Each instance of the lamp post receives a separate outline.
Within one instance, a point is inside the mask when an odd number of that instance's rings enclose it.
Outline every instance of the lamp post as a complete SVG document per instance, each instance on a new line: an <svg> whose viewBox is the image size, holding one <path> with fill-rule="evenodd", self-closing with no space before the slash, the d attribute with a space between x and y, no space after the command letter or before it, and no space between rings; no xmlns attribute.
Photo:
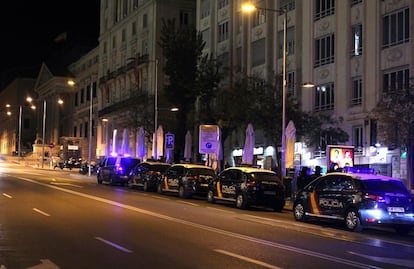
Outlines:
<svg viewBox="0 0 414 269"><path fill-rule="evenodd" d="M18 128L18 156L20 159L21 155L21 143L22 125L22 105L20 105L19 108ZM6 104L6 107L9 108L12 106L10 104ZM11 112L6 113L9 115L11 115Z"/></svg>
<svg viewBox="0 0 414 269"><path fill-rule="evenodd" d="M286 38L287 28L287 14L286 10L275 9L271 9L258 7L251 3L246 3L242 5L242 11L247 12L251 12L255 10L264 10L283 14L283 55L282 70L283 68L282 74L283 78L282 101L282 127L281 140L282 138L281 145L281 176L282 178L286 176L286 139L285 135L286 119L286 99L287 89L286 70L287 42Z"/></svg>
<svg viewBox="0 0 414 269"><path fill-rule="evenodd" d="M154 138L153 144L154 142L154 159L156 160L158 159L157 139L158 118L158 84L157 80L158 72L158 59L156 59L155 62L155 74L154 93L154 136L153 140Z"/></svg>
<svg viewBox="0 0 414 269"><path fill-rule="evenodd" d="M41 166L43 169L44 167L44 162L45 144L45 140L46 122L46 116L47 104L46 99L43 99L43 106L42 125L42 154L41 159L42 157ZM34 100L30 97L27 97L26 100L26 101L30 103ZM57 102L61 105L63 104L63 100L59 98ZM36 108L34 107L36 106L32 106L32 109ZM51 166L50 167L51 169Z"/></svg>

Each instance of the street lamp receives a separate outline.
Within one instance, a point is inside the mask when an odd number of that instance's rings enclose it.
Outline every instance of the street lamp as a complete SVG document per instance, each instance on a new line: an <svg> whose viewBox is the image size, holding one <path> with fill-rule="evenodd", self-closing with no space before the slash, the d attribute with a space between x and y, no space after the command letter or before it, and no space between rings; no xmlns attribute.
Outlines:
<svg viewBox="0 0 414 269"><path fill-rule="evenodd" d="M47 104L46 99L43 99L43 107L42 126L42 154L41 158L42 158L41 164L41 168L44 168L44 162L45 144L45 138L46 120L46 114ZM26 100L27 102L31 103L33 102L33 98L29 97L27 97ZM61 105L63 104L63 100L59 98L57 102ZM32 107L34 107L33 105Z"/></svg>
<svg viewBox="0 0 414 269"><path fill-rule="evenodd" d="M282 102L282 130L281 153L281 176L282 178L286 176L286 137L285 133L286 121L286 95L287 90L286 67L287 45L286 35L287 31L287 14L286 10L280 9L271 9L258 7L251 3L246 3L242 5L242 11L247 12L252 12L256 10L262 10L274 12L283 14L283 73L283 79Z"/></svg>

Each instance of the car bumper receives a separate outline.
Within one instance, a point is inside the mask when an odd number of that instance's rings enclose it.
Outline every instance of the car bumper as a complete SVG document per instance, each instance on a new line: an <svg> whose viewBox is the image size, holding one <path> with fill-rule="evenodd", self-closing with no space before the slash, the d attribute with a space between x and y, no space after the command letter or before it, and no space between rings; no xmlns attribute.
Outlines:
<svg viewBox="0 0 414 269"><path fill-rule="evenodd" d="M392 224L401 225L413 225L414 227L414 213L389 213L383 210L375 209L371 210L364 210L360 211L361 221L362 221L364 225L383 224L387 224L394 225Z"/></svg>

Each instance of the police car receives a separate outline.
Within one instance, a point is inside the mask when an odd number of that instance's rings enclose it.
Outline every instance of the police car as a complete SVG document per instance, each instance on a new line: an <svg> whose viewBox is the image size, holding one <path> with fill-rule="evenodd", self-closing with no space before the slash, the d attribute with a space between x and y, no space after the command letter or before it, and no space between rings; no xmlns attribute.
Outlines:
<svg viewBox="0 0 414 269"><path fill-rule="evenodd" d="M392 227L400 234L405 234L409 233L414 225L413 202L411 194L401 181L398 179L380 175L376 175L374 170L370 169L363 171L360 169L350 169L345 172L338 172L328 173L314 180L301 190L296 193L293 206L293 214L296 221L304 221L309 218L330 219L343 221L347 229L351 231L360 231L366 226L384 225Z"/></svg>
<svg viewBox="0 0 414 269"><path fill-rule="evenodd" d="M262 169L251 167L231 167L224 170L217 176L215 180L210 182L207 197L208 202L213 203L217 201L226 201L235 204L237 208L244 209L248 208L250 206L259 206L270 207L279 212L283 210L285 203L285 186L279 178L276 173L270 170Z"/></svg>

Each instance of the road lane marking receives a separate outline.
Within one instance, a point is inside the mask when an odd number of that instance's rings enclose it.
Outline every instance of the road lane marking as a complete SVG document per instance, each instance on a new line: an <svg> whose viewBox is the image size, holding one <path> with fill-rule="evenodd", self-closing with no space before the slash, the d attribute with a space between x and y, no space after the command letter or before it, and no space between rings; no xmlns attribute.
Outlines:
<svg viewBox="0 0 414 269"><path fill-rule="evenodd" d="M33 208L34 211L45 216L49 216L47 217L51 216L51 215L43 211L36 208Z"/></svg>
<svg viewBox="0 0 414 269"><path fill-rule="evenodd" d="M230 252L224 250L218 249L214 249L214 251L222 254L236 258L242 260L267 268L274 269L282 269L282 267L273 266L273 265L257 260L253 259L243 256Z"/></svg>
<svg viewBox="0 0 414 269"><path fill-rule="evenodd" d="M124 252L128 253L132 253L133 251L123 247L117 244L110 241L104 239L100 237L95 237L95 239L96 239L115 248Z"/></svg>
<svg viewBox="0 0 414 269"><path fill-rule="evenodd" d="M126 209L143 214L154 217L173 222L197 228L219 234L255 243L279 249L313 257L358 268L368 269L366 268L378 269L379 267L359 262L325 254L309 250L275 242L253 237L224 230L180 219L143 209L96 196L75 191L48 184L42 183L28 178L20 177L15 177L22 180L43 186L78 196L104 203Z"/></svg>
<svg viewBox="0 0 414 269"><path fill-rule="evenodd" d="M353 255L359 256L367 259L383 263L391 264L395 265L402 266L410 268L414 268L414 262L413 260L403 259L399 259L383 257L374 256L366 255L350 251L346 251L349 253Z"/></svg>
<svg viewBox="0 0 414 269"><path fill-rule="evenodd" d="M30 267L26 268L29 269L61 269L58 266L48 259L41 259L40 261L41 263L37 265Z"/></svg>
<svg viewBox="0 0 414 269"><path fill-rule="evenodd" d="M2 193L2 195L8 198L12 198L12 196L5 193Z"/></svg>
<svg viewBox="0 0 414 269"><path fill-rule="evenodd" d="M168 198L154 195L151 195L152 198L154 198L162 200L170 201L172 199Z"/></svg>
<svg viewBox="0 0 414 269"><path fill-rule="evenodd" d="M55 182L51 182L51 184L56 185L67 186L71 186L79 188L83 188L83 186L78 185L70 183Z"/></svg>
<svg viewBox="0 0 414 269"><path fill-rule="evenodd" d="M193 203L185 201L178 201L181 203L193 206L199 207L200 205Z"/></svg>

